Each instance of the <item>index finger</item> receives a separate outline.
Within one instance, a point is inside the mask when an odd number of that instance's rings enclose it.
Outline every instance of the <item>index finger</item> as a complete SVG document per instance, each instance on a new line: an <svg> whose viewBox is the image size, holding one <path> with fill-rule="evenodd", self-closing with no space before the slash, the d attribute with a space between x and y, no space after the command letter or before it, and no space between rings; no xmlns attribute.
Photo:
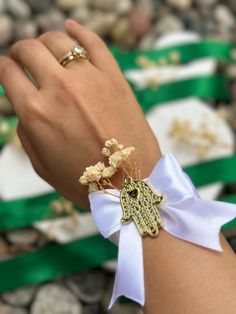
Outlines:
<svg viewBox="0 0 236 314"><path fill-rule="evenodd" d="M5 92L11 103L18 117L20 118L23 116L25 109L25 105L28 99L32 97L38 92L36 87L34 85L26 75L23 70L14 60L9 57L4 56L0 56L0 83L5 90Z"/></svg>

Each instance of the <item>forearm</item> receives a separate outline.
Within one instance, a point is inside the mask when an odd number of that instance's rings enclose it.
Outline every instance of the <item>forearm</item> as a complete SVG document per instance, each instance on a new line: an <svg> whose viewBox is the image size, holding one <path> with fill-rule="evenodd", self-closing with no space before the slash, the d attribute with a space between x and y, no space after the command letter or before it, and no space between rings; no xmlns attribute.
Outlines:
<svg viewBox="0 0 236 314"><path fill-rule="evenodd" d="M145 314L171 313L204 314L208 313L221 314L234 313L236 304L235 294L236 290L236 269L235 256L225 239L221 235L221 242L224 251L221 253L192 244L174 237L162 230L157 238L153 239L148 238L144 238L143 242L145 278L145 287L146 299Z"/></svg>

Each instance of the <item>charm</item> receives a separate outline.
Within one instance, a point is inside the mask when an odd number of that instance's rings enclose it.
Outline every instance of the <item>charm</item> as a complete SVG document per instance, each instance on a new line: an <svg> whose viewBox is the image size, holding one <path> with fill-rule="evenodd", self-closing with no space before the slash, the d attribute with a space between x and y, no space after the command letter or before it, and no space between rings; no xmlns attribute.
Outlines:
<svg viewBox="0 0 236 314"><path fill-rule="evenodd" d="M150 235L152 237L158 236L159 228L163 227L163 222L158 209L157 206L163 203L164 197L155 193L147 183L141 180L135 180L130 177L126 177L124 181L124 186L121 191L120 198L123 211L123 216L121 220L122 223L128 223L134 221L139 231L142 236Z"/></svg>

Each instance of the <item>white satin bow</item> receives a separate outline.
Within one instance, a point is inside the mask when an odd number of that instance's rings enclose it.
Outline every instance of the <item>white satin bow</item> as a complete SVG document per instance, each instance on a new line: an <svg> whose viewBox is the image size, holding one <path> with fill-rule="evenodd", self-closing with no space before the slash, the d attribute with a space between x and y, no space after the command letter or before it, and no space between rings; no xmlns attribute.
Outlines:
<svg viewBox="0 0 236 314"><path fill-rule="evenodd" d="M218 251L222 251L219 235L220 229L222 225L236 217L236 206L232 204L215 201L203 200L200 197L189 177L184 173L172 153L168 153L159 160L148 178L144 179L155 191L165 196L165 201L159 208L164 224L163 228L168 232L174 236L201 246ZM118 260L113 293L109 307L110 309L119 296L123 295L143 305L145 302L144 279L142 244L142 238L133 222L128 224L121 224L122 210L119 198L103 192L99 191L88 194L93 216L96 224L101 234L107 238L119 245ZM113 189L106 189L111 193L120 196L120 191Z"/></svg>

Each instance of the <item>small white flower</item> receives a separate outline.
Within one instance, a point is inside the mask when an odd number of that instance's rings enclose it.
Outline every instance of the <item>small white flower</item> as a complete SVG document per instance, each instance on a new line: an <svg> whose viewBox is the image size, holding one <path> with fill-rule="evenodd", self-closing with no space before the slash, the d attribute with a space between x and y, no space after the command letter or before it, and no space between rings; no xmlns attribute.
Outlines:
<svg viewBox="0 0 236 314"><path fill-rule="evenodd" d="M132 151L134 151L135 148L132 146L125 148L112 154L109 158L109 163L112 167L117 168L121 165L124 160L125 160L131 155Z"/></svg>
<svg viewBox="0 0 236 314"><path fill-rule="evenodd" d="M82 175L79 180L79 182L83 185L84 185L88 184L88 182L87 178L83 175Z"/></svg>
<svg viewBox="0 0 236 314"><path fill-rule="evenodd" d="M117 171L117 168L115 168L111 166L108 166L110 167L106 167L103 171L102 176L104 178L109 178L113 176Z"/></svg>
<svg viewBox="0 0 236 314"><path fill-rule="evenodd" d="M119 143L117 147L120 151L121 150L124 148L124 145L120 144Z"/></svg>
<svg viewBox="0 0 236 314"><path fill-rule="evenodd" d="M116 139L112 138L112 139L106 141L105 143L105 147L108 148L112 146L117 146L118 145L118 141Z"/></svg>
<svg viewBox="0 0 236 314"><path fill-rule="evenodd" d="M102 154L107 157L109 157L111 154L111 152L108 148L104 147L102 149Z"/></svg>
<svg viewBox="0 0 236 314"><path fill-rule="evenodd" d="M103 170L105 169L105 165L104 163L99 161L97 164L87 167L86 168L83 174L83 175L87 180L87 184L91 182L99 181L101 179ZM84 180L83 178L82 180ZM85 182L84 184L86 184Z"/></svg>

